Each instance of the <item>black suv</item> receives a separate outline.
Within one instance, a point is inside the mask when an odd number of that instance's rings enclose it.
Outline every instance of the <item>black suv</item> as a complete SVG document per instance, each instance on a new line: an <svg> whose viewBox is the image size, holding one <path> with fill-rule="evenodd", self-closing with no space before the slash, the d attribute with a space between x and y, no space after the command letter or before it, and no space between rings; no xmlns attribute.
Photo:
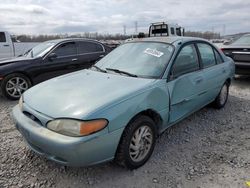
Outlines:
<svg viewBox="0 0 250 188"><path fill-rule="evenodd" d="M42 43L31 49L21 56L10 60L0 61L0 82L2 94L6 97L10 99L15 100L19 98L23 92L32 86L36 84L54 77L65 74L75 71L91 67L98 60L104 56L111 51L111 48L99 42L94 40L84 39L61 39L59 40L53 40Z"/></svg>

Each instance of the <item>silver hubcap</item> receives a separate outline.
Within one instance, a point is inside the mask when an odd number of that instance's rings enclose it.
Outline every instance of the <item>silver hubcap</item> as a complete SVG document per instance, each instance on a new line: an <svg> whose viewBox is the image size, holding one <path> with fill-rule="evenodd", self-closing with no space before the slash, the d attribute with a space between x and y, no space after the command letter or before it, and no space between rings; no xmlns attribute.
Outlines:
<svg viewBox="0 0 250 188"><path fill-rule="evenodd" d="M220 95L219 99L220 97L220 102L222 105L226 102L228 93L227 88L227 87L225 84L221 90Z"/></svg>
<svg viewBox="0 0 250 188"><path fill-rule="evenodd" d="M6 92L11 96L16 98L20 97L22 93L28 89L28 84L26 80L22 78L18 77L14 77L7 81L6 88Z"/></svg>
<svg viewBox="0 0 250 188"><path fill-rule="evenodd" d="M150 150L152 146L153 140L153 134L151 128L145 125L138 128L135 132L131 140L129 148L129 152L131 159L135 162L139 162L143 160L146 157Z"/></svg>

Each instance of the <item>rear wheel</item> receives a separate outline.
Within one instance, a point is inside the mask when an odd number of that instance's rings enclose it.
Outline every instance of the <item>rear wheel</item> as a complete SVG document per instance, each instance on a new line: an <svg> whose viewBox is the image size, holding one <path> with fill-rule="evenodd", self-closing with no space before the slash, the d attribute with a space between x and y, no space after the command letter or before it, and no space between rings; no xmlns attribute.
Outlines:
<svg viewBox="0 0 250 188"><path fill-rule="evenodd" d="M26 91L27 89L31 87L31 83L29 79L24 75L19 73L13 73L15 74L11 74L5 77L1 84L1 86L2 94L7 98L13 100L17 100L21 97L22 93Z"/></svg>
<svg viewBox="0 0 250 188"><path fill-rule="evenodd" d="M213 106L218 109L223 108L225 105L228 99L229 88L229 84L230 83L226 82L221 89L220 93L219 94L216 98L214 102L213 101Z"/></svg>
<svg viewBox="0 0 250 188"><path fill-rule="evenodd" d="M137 118L126 127L122 136L116 155L115 160L118 164L128 168L131 169L135 169L145 164L150 157L153 151L155 145L156 137L156 132L157 132L155 124L152 120L152 119L146 116L140 116Z"/></svg>

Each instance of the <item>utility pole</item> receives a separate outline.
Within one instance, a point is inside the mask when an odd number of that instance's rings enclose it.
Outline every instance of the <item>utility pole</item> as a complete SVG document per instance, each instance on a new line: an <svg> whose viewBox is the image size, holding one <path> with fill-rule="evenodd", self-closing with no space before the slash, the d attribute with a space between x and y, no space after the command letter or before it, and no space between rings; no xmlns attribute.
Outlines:
<svg viewBox="0 0 250 188"><path fill-rule="evenodd" d="M137 36L138 32L138 23L139 22L135 21L135 33Z"/></svg>
<svg viewBox="0 0 250 188"><path fill-rule="evenodd" d="M123 25L124 36L126 36L126 25Z"/></svg>
<svg viewBox="0 0 250 188"><path fill-rule="evenodd" d="M226 34L226 26L227 25L223 24L223 36L227 35Z"/></svg>
<svg viewBox="0 0 250 188"><path fill-rule="evenodd" d="M212 28L212 39L214 39L214 26L212 26L211 30Z"/></svg>

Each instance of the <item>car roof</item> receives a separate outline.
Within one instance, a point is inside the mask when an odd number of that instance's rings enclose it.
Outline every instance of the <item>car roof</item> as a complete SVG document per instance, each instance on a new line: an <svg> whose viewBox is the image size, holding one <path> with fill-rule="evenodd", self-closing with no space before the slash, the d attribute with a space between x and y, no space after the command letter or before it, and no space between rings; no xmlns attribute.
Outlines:
<svg viewBox="0 0 250 188"><path fill-rule="evenodd" d="M91 39L85 38L66 38L62 39L57 39L45 41L45 42L49 42L58 43L70 41L92 41L100 43L99 41Z"/></svg>
<svg viewBox="0 0 250 188"><path fill-rule="evenodd" d="M174 36L172 37L151 37L139 39L138 38L129 40L128 42L146 41L153 42L161 42L165 43L172 44L176 42L186 42L198 40L201 41L206 41L206 42L208 41L201 38L193 37L184 37L178 36Z"/></svg>

